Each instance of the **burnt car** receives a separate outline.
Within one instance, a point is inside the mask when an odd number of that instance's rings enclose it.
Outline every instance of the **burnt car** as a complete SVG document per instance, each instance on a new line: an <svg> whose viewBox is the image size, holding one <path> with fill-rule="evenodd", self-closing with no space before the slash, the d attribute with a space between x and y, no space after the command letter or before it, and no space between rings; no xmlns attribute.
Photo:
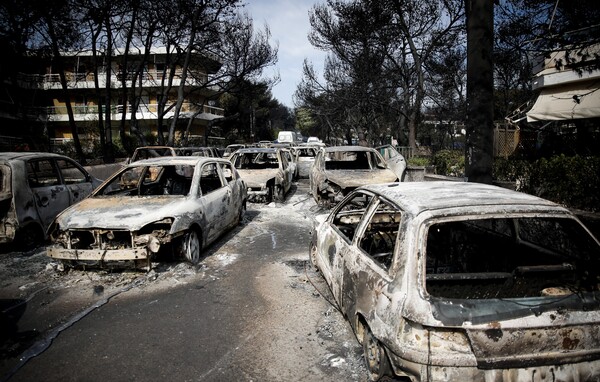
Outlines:
<svg viewBox="0 0 600 382"><path fill-rule="evenodd" d="M544 199L489 185L454 182L412 182L374 185L359 188L351 193L327 215L318 215L310 247L310 256L326 280L341 311L349 321L364 351L372 381L390 373L414 381L597 381L600 374L600 243L570 211Z"/></svg>
<svg viewBox="0 0 600 382"><path fill-rule="evenodd" d="M130 163L146 159L160 157L169 156L184 155L182 154L178 154L174 147L167 146L140 146L142 147L137 147L131 157L127 161L127 163Z"/></svg>
<svg viewBox="0 0 600 382"><path fill-rule="evenodd" d="M87 197L101 182L92 176L74 160L65 156L57 154L36 152L5 152L0 154L0 243L10 243L16 240L25 245L36 244L44 239L46 230L56 215L71 205Z"/></svg>
<svg viewBox="0 0 600 382"><path fill-rule="evenodd" d="M298 178L309 178L310 170L315 159L318 148L314 147L304 146L299 146L291 148L293 155L295 153L298 172Z"/></svg>
<svg viewBox="0 0 600 382"><path fill-rule="evenodd" d="M331 206L341 201L343 197L356 188L363 185L399 181L403 175L392 172L385 161L375 149L361 146L336 146L324 148L319 150L314 161L309 174L310 184L310 193L318 204Z"/></svg>
<svg viewBox="0 0 600 382"><path fill-rule="evenodd" d="M293 174L289 163L281 149L269 148L243 148L238 150L229 158L247 184L248 190L248 197L250 201L259 202L283 201L286 194L291 188Z"/></svg>
<svg viewBox="0 0 600 382"><path fill-rule="evenodd" d="M150 266L151 259L166 244L189 263L199 263L201 250L241 221L246 209L246 186L230 162L222 158L191 157L163 157L139 161L129 164L104 182L89 198L66 210L57 217L48 231L53 243L46 251L49 257L79 264L103 265L112 262L132 261L137 267Z"/></svg>

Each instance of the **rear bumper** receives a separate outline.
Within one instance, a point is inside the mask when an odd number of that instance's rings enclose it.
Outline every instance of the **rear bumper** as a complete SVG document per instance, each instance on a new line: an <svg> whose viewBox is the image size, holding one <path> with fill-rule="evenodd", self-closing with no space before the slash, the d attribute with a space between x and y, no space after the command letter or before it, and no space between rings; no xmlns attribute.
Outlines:
<svg viewBox="0 0 600 382"><path fill-rule="evenodd" d="M600 360L555 365L537 366L537 367L482 369L472 366L449 366L427 365L406 360L388 351L395 374L399 376L407 376L413 381L429 380L436 381L476 381L517 382L544 381L551 376L551 381L597 381L600 373Z"/></svg>

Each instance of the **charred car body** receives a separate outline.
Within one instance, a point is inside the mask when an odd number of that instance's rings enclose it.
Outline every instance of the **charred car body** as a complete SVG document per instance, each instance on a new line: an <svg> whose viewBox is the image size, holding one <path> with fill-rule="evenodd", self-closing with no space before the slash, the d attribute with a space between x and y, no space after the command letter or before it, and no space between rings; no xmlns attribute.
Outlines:
<svg viewBox="0 0 600 382"><path fill-rule="evenodd" d="M363 185L391 182L401 179L402 175L394 173L387 165L385 161L375 149L359 146L337 146L320 149L317 154L309 174L310 184L310 192L318 204L324 204L330 206L341 201L343 197L356 188Z"/></svg>
<svg viewBox="0 0 600 382"><path fill-rule="evenodd" d="M309 178L310 170L314 162L316 154L318 148L315 147L301 146L291 148L293 155L295 153L298 172L298 178Z"/></svg>
<svg viewBox="0 0 600 382"><path fill-rule="evenodd" d="M69 158L58 154L25 152L6 152L0 154L0 243L10 243L21 237L21 242L27 245L41 241L45 236L46 229L58 213L73 204L87 197L101 182L93 177L77 163Z"/></svg>
<svg viewBox="0 0 600 382"><path fill-rule="evenodd" d="M236 151L230 159L234 166L245 181L248 188L248 197L250 201L259 202L284 201L285 195L291 188L293 174L291 167L281 149L269 148L244 148Z"/></svg>
<svg viewBox="0 0 600 382"><path fill-rule="evenodd" d="M100 265L115 261L133 261L138 266L150 266L150 259L164 244L171 244L178 254L191 263L198 263L201 249L215 240L227 230L240 222L246 207L246 186L230 162L221 158L191 157L164 157L139 161L130 164L115 174L104 183L87 199L61 213L50 228L49 233L54 245L48 248L47 255L53 258L85 264Z"/></svg>
<svg viewBox="0 0 600 382"><path fill-rule="evenodd" d="M363 347L367 364L373 381L386 374L407 376L413 381L597 381L600 375L600 278L600 243L567 209L543 199L496 187L471 183L441 182L415 182L374 185L357 189L334 208L329 216L320 216L313 236L310 252L313 261L321 271L343 313L349 321Z"/></svg>

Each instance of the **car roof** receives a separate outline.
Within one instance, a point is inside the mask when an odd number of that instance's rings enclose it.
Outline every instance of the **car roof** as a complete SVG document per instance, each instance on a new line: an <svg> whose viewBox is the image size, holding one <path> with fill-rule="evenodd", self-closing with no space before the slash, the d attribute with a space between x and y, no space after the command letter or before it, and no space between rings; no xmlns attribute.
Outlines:
<svg viewBox="0 0 600 382"><path fill-rule="evenodd" d="M363 146L332 146L330 147L326 147L325 150L327 152L333 152L352 151L376 151L372 148Z"/></svg>
<svg viewBox="0 0 600 382"><path fill-rule="evenodd" d="M194 166L202 163L211 161L215 162L230 163L228 160L219 158L196 156L167 156L163 157L159 157L146 159L130 163L127 167L132 167L154 165L189 165Z"/></svg>
<svg viewBox="0 0 600 382"><path fill-rule="evenodd" d="M536 206L563 212L568 212L568 210L550 201L531 195L496 186L469 182L437 181L426 181L422 182L406 182L370 185L360 187L381 195L395 203L403 210L416 215L425 211L448 209L459 207L470 207L499 206L499 210L504 206Z"/></svg>
<svg viewBox="0 0 600 382"><path fill-rule="evenodd" d="M279 149L277 148L243 148L236 151L239 153L273 153L277 151Z"/></svg>

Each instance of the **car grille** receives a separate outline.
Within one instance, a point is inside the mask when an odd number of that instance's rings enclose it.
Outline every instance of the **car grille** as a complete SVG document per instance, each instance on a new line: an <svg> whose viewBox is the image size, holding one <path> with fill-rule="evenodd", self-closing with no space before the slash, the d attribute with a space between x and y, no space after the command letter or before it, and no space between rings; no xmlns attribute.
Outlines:
<svg viewBox="0 0 600 382"><path fill-rule="evenodd" d="M130 231L106 230L73 230L69 232L69 239L70 249L104 249L108 250L115 249L132 248L132 237Z"/></svg>

